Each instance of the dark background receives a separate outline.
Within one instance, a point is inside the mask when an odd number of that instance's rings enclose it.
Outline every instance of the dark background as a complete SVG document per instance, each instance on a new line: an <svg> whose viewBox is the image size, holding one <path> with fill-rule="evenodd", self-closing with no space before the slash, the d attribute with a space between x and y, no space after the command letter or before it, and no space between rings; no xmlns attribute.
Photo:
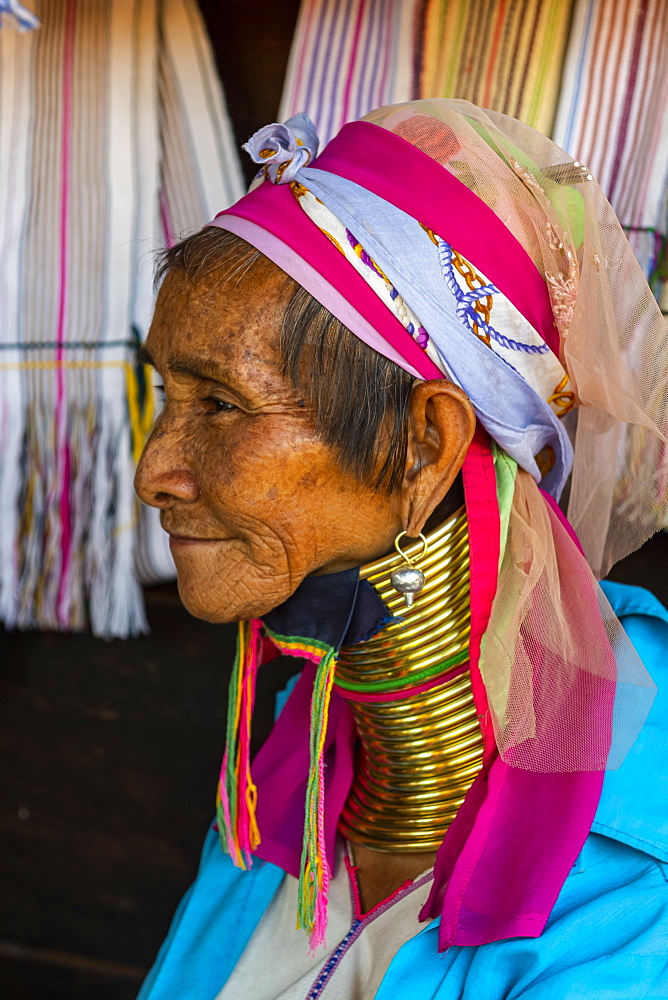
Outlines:
<svg viewBox="0 0 668 1000"><path fill-rule="evenodd" d="M0 769L0 1000L131 1000L157 951L178 900L196 872L199 849L214 810L215 787L222 754L227 683L234 650L235 626L213 626L191 618L182 607L173 585L146 589L151 635L132 640L106 642L83 635L15 632L0 634L0 730L3 750ZM235 132L240 144L262 125L275 121L299 0L228 2L200 0L211 34ZM613 579L649 586L668 604L668 535L662 534L615 569ZM256 738L270 725L273 691L295 668L273 663L270 675L259 675Z"/></svg>

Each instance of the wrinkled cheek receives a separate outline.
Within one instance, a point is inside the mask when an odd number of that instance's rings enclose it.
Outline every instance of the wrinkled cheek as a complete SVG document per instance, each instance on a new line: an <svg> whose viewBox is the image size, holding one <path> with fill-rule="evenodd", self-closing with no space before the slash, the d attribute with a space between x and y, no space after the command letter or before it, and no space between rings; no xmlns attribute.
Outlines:
<svg viewBox="0 0 668 1000"><path fill-rule="evenodd" d="M289 577L284 568L274 560L263 561L253 558L253 549L235 542L201 559L185 557L177 559L179 593L186 608L195 616L213 622L221 623L258 617L285 600L291 592Z"/></svg>
<svg viewBox="0 0 668 1000"><path fill-rule="evenodd" d="M272 521L272 508L278 513L289 509L300 492L305 493L300 487L303 469L308 463L295 458L295 450L284 440L279 441L275 449L271 447L271 435L256 430L252 433L232 433L217 447L209 448L200 462L209 493L229 512L247 516L257 516L264 522Z"/></svg>

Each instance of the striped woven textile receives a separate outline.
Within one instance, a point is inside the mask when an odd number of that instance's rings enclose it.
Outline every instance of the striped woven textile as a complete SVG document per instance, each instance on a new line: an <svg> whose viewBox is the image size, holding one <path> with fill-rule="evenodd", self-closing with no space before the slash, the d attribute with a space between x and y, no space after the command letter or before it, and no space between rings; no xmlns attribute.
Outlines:
<svg viewBox="0 0 668 1000"><path fill-rule="evenodd" d="M421 97L456 97L516 117L551 136L570 153L587 164L600 181L625 228L638 258L659 295L662 272L668 270L665 236L668 165L668 2L662 0L377 0L302 0L280 111L281 120L304 109L315 122L323 144L344 124L378 105Z"/></svg>
<svg viewBox="0 0 668 1000"><path fill-rule="evenodd" d="M422 97L457 97L517 118L549 135L554 118L572 4L572 0L426 0L423 10L421 44L418 60L421 66L419 92Z"/></svg>
<svg viewBox="0 0 668 1000"><path fill-rule="evenodd" d="M666 231L666 200L668 188L668 3L664 0L576 0L554 133L556 142L587 165L601 184L627 232L635 253L649 278L655 269L662 236Z"/></svg>
<svg viewBox="0 0 668 1000"><path fill-rule="evenodd" d="M132 486L134 466L152 418L152 392L144 370L134 364L135 347L146 335L153 302L151 251L182 230L197 227L242 193L242 179L226 112L203 24L194 0L34 0L29 4L42 26L22 34L4 26L0 34L0 396L0 618L7 626L78 629L90 624L97 636L137 635L146 628L138 572L153 579L173 572L168 551L153 522L143 522L138 544L139 513Z"/></svg>
<svg viewBox="0 0 668 1000"><path fill-rule="evenodd" d="M416 93L415 57L423 0L303 0L293 41L278 119L283 121L299 112L306 112L316 124L322 146L348 121L355 120L374 108L386 104L412 99Z"/></svg>
<svg viewBox="0 0 668 1000"><path fill-rule="evenodd" d="M297 25L279 115L281 121L302 110L315 121L323 144L347 121L355 119L376 106L421 97L458 97L520 118L548 133L553 121L573 0L356 0L303 0Z"/></svg>

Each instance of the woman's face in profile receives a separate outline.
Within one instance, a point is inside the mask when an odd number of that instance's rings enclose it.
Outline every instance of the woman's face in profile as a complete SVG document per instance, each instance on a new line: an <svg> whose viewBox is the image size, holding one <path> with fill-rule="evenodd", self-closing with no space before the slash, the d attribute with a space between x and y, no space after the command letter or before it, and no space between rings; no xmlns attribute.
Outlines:
<svg viewBox="0 0 668 1000"><path fill-rule="evenodd" d="M179 589L184 605L197 617L220 622L260 616L287 599L307 574L335 572L362 564L387 552L401 526L399 499L371 490L343 469L334 450L317 436L312 414L283 374L278 344L286 284L285 276L261 260L240 277L224 281L218 273L191 280L178 268L168 273L161 289L146 346L164 389L165 403L142 455L134 483L142 501L159 508L177 569ZM346 377L341 372L341 392L346 392Z"/></svg>

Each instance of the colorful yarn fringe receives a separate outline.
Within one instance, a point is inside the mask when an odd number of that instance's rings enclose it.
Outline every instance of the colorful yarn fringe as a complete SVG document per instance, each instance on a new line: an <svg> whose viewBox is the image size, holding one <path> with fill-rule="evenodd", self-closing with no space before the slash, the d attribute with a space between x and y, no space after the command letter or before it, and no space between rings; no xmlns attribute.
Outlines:
<svg viewBox="0 0 668 1000"><path fill-rule="evenodd" d="M310 728L310 762L305 804L304 833L299 877L297 927L308 931L311 952L324 945L327 916L328 891L331 874L326 855L324 824L324 747L328 724L330 697L335 673L337 651L331 646L318 640L276 634L265 626L265 631L280 653L308 660L316 666L311 705Z"/></svg>
<svg viewBox="0 0 668 1000"><path fill-rule="evenodd" d="M236 657L230 685L226 744L221 771L217 801L217 814L222 846L237 867L244 869L252 865L251 853L261 841L255 815L257 791L251 777L249 756L251 719L257 671L261 656L262 628L280 653L308 660L316 665L311 706L310 733L310 762L305 804L304 833L299 878L297 927L308 931L311 952L325 944L328 892L331 875L326 855L324 816L325 781L324 776L324 749L337 654L334 648L318 640L278 635L256 620L240 623Z"/></svg>
<svg viewBox="0 0 668 1000"><path fill-rule="evenodd" d="M250 732L261 640L259 620L239 623L236 657L230 682L226 739L217 797L217 816L222 846L236 866L244 870L252 866L251 852L259 845L260 837L255 815L257 796L257 790L251 778L250 765Z"/></svg>
<svg viewBox="0 0 668 1000"><path fill-rule="evenodd" d="M325 931L327 920L328 893L331 874L327 860L324 829L324 746L327 728L329 705L336 663L336 652L330 648L321 659L315 678L311 706L309 779L306 794L304 835L300 868L298 900L297 927L305 929L310 935L309 941L312 952L325 945Z"/></svg>

